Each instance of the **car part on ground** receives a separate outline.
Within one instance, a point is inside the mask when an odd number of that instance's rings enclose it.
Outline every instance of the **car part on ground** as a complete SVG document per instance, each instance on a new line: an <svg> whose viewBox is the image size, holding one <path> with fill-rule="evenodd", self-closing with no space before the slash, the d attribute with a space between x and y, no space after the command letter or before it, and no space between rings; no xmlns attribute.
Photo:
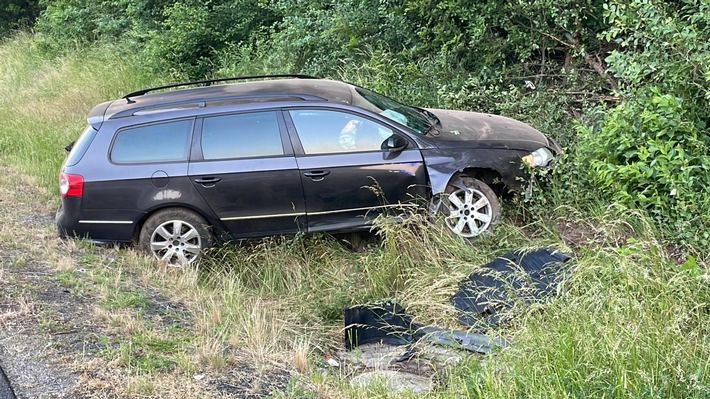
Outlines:
<svg viewBox="0 0 710 399"><path fill-rule="evenodd" d="M193 262L212 240L204 232L228 239L237 239L303 232L368 230L375 218L405 204L424 206L441 197L447 202L444 217L451 232L470 238L490 228L500 213L500 203L489 185L495 182L510 190L518 190L529 171L523 164L545 168L561 150L553 140L522 122L494 115L406 106L370 90L347 83L294 74L230 78L182 83L134 91L126 96L94 106L87 118L88 126L72 146L60 170L61 206L56 219L60 236L83 237L100 242L140 242L141 247L170 263ZM168 208L191 214L190 219L174 218L180 224L165 224L173 220L161 214ZM184 235L190 231L200 233L187 240ZM240 83L215 84L234 80Z"/></svg>
<svg viewBox="0 0 710 399"><path fill-rule="evenodd" d="M506 253L479 268L459 283L459 289L451 298L451 302L460 313L459 321L464 324L484 330L509 320L509 312L517 302L527 306L531 303L545 300L557 292L558 285L573 266L568 255L549 248L539 248L532 250L518 250Z"/></svg>
<svg viewBox="0 0 710 399"><path fill-rule="evenodd" d="M386 343L394 345L411 345L421 340L427 343L455 349L461 349L477 353L488 354L499 348L503 348L508 345L503 339L490 337L482 334L451 330L428 326L413 322L412 316L406 314L399 304L388 302L360 305L349 307L344 310L345 318L345 347L350 350L363 344L380 343ZM404 353L402 360L406 360L412 353Z"/></svg>
<svg viewBox="0 0 710 399"><path fill-rule="evenodd" d="M345 327L344 332L345 350L337 354L341 364L345 364L357 373L351 380L352 385L367 385L375 380L396 392L407 390L419 392L433 389L435 375L447 367L458 363L469 353L490 354L509 345L506 340L472 332L447 330L415 323L400 305L391 301L380 302L349 307L344 310ZM514 301L522 300L526 303L543 300L553 294L561 280L572 267L569 256L548 248L541 248L533 250L519 250L507 253L480 268L459 284L460 290L450 300L461 313L460 321L464 324L489 329L501 323L503 310L512 306ZM485 320L488 324L483 325L479 320Z"/></svg>

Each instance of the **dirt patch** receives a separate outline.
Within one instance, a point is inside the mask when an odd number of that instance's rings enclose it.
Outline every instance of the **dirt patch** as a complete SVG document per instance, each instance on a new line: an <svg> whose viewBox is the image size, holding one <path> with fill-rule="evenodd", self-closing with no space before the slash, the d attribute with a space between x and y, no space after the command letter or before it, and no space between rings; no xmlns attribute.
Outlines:
<svg viewBox="0 0 710 399"><path fill-rule="evenodd" d="M556 226L558 231L563 241L572 248L577 248L594 244L610 245L616 247L621 246L625 244L630 233L630 227L623 224L599 227L595 226L592 222L586 221L563 219L557 219Z"/></svg>
<svg viewBox="0 0 710 399"><path fill-rule="evenodd" d="M260 371L252 365L246 364L242 364L237 368L233 368L225 372L207 379L208 389L217 395L222 396L244 399L252 399L261 398L269 395L276 391L283 391L286 389L291 377L289 373L282 370L270 369Z"/></svg>

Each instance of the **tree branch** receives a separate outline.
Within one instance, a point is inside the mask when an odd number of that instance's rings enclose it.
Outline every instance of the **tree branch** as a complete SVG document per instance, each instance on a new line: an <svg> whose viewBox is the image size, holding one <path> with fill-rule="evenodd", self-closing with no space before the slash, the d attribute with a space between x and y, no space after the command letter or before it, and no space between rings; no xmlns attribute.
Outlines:
<svg viewBox="0 0 710 399"><path fill-rule="evenodd" d="M603 78L608 81L611 86L613 90L616 90L618 86L616 81L613 77L606 73L606 70L601 59L599 58L598 54L593 55L588 53L584 55L584 57L586 62Z"/></svg>

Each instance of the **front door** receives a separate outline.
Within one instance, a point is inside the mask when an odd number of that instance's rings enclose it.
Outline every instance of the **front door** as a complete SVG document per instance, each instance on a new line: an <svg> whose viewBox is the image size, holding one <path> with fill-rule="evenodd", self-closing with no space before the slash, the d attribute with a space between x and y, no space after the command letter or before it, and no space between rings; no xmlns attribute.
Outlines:
<svg viewBox="0 0 710 399"><path fill-rule="evenodd" d="M293 109L288 112L300 142L296 157L303 182L309 231L348 229L366 226L379 214L387 210L397 212L404 204L413 202L424 195L426 180L425 169L420 151L411 142L406 149L394 152L387 150L384 144L395 133L390 127L358 114L338 110L322 109Z"/></svg>

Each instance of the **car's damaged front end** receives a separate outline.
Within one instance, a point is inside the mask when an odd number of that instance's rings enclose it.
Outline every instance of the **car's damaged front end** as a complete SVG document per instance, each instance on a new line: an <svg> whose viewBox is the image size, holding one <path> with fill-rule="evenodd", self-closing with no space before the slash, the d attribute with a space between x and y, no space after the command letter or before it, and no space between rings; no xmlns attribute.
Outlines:
<svg viewBox="0 0 710 399"><path fill-rule="evenodd" d="M550 168L562 150L556 142L537 130L528 125L516 120L500 116L472 112L430 109L429 112L437 118L437 126L426 135L436 147L422 151L431 181L433 196L443 192L447 184L455 173L472 173L484 178L489 184L498 182L510 191L522 191L528 174L525 167L542 168Z"/></svg>

